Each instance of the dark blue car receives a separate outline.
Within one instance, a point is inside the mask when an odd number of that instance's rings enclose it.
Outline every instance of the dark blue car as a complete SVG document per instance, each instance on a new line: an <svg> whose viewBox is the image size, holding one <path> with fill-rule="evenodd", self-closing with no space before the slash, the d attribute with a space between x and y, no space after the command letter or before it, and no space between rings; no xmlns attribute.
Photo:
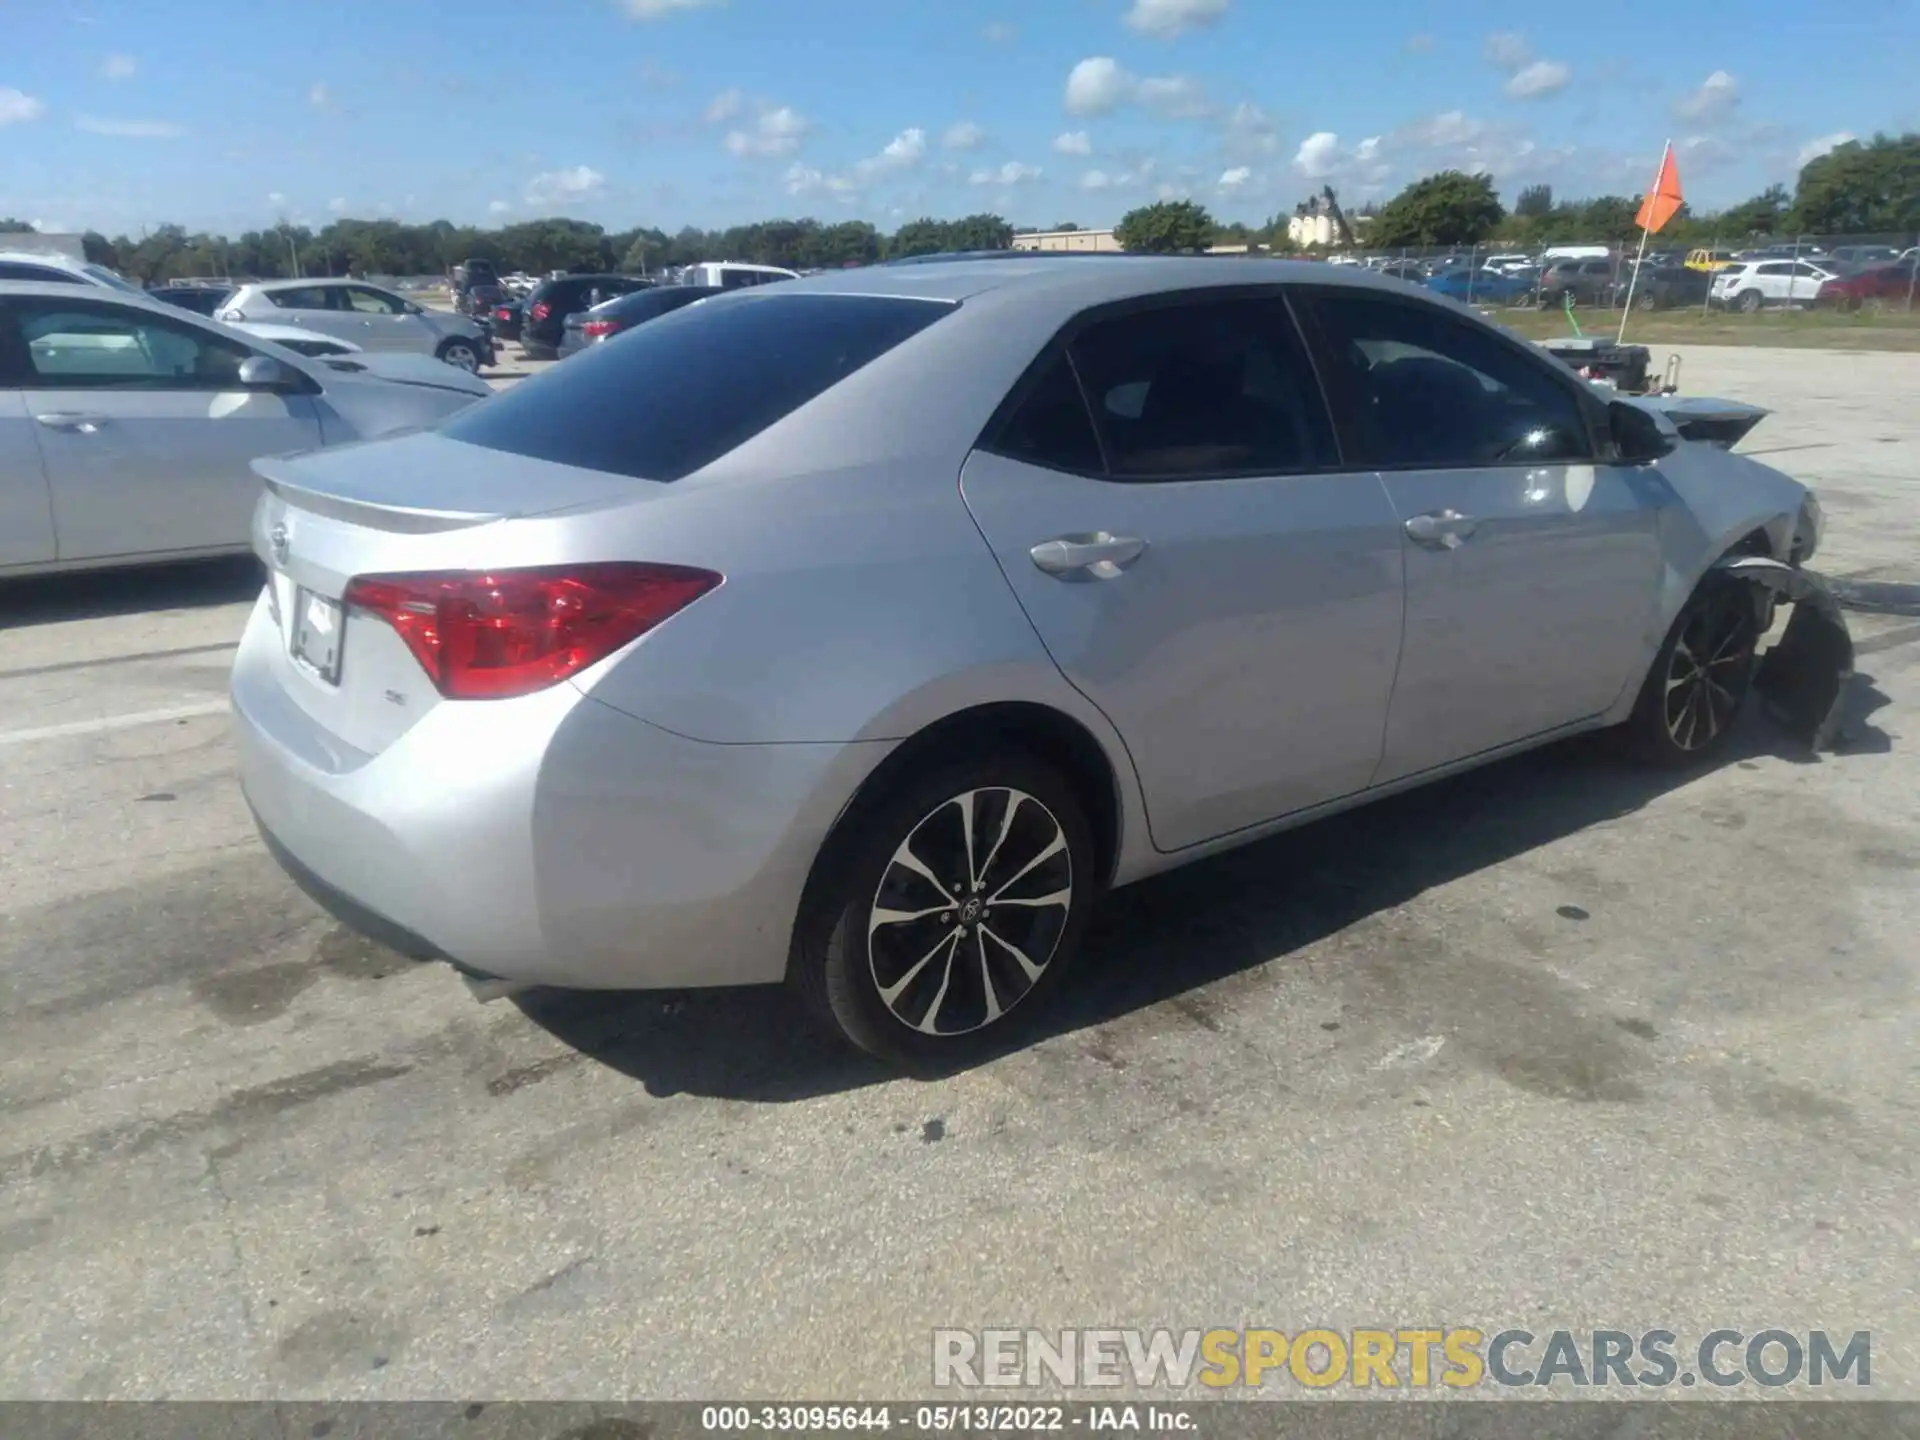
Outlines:
<svg viewBox="0 0 1920 1440"><path fill-rule="evenodd" d="M1534 289L1534 282L1529 278L1483 268L1476 271L1458 267L1442 271L1428 279L1428 288L1448 297L1465 302L1482 303L1512 303L1525 298Z"/></svg>

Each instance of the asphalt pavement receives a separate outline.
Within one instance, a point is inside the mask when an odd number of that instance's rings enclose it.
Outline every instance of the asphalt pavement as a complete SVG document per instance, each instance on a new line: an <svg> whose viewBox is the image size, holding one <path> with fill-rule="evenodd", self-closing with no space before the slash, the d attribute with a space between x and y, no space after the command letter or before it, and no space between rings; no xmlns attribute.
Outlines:
<svg viewBox="0 0 1920 1440"><path fill-rule="evenodd" d="M1724 764L1684 780L1635 772L1592 741L1560 746L1279 838L1112 896L1090 938L1081 983L1046 1039L998 1062L939 1082L904 1081L814 1038L778 992L529 998L480 1006L447 968L406 963L324 919L280 874L257 843L237 788L223 699L227 663L258 580L249 563L12 585L0 600L0 1396L19 1398L904 1397L927 1391L936 1326L1449 1326L1872 1331L1874 1395L1920 1397L1920 1197L1915 1184L1920 841L1916 837L1920 619L1853 615L1861 651L1845 750L1811 760L1755 714ZM1920 356L1700 349L1686 355L1685 387L1776 407L1745 447L1819 486L1830 521L1820 569L1871 580L1920 583Z"/></svg>

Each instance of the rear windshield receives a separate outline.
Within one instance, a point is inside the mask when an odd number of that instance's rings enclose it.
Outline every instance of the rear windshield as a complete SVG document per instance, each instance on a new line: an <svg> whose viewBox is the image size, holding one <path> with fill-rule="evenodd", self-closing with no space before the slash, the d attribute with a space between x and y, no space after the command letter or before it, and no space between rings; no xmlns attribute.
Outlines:
<svg viewBox="0 0 1920 1440"><path fill-rule="evenodd" d="M457 441L556 463L658 481L675 481L734 449L954 309L948 302L888 297L780 293L773 289L692 305L633 329L616 343L589 349L444 423L441 433Z"/></svg>

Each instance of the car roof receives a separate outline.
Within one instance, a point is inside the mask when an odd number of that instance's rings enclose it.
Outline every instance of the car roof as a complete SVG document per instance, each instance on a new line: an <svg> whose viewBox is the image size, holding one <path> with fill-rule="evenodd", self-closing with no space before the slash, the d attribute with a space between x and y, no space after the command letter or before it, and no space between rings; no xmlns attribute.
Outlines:
<svg viewBox="0 0 1920 1440"><path fill-rule="evenodd" d="M1244 285L1306 284L1342 286L1404 296L1406 287L1358 266L1331 266L1317 262L1245 258L1236 256L1050 255L1033 251L1031 259L1010 259L991 264L957 261L893 267L883 265L838 271L782 282L780 293L853 294L959 302L992 291L1057 294L1080 307L1179 290Z"/></svg>
<svg viewBox="0 0 1920 1440"><path fill-rule="evenodd" d="M81 274L87 262L75 259L63 254L44 252L13 250L0 246L0 262L33 264L70 273Z"/></svg>
<svg viewBox="0 0 1920 1440"><path fill-rule="evenodd" d="M97 301L104 300L168 317L194 316L192 312L149 296L144 292L126 290L104 285L77 286L66 282L27 280L0 280L0 296Z"/></svg>

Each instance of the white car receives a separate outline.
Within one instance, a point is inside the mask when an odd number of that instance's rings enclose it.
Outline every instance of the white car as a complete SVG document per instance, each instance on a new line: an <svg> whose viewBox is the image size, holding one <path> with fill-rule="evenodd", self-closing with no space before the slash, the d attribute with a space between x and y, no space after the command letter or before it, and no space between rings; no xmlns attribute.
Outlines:
<svg viewBox="0 0 1920 1440"><path fill-rule="evenodd" d="M294 326L267 322L238 321L229 323L232 328L272 342L297 353L316 358L363 353L363 347L350 341Z"/></svg>
<svg viewBox="0 0 1920 1440"><path fill-rule="evenodd" d="M1838 268L1806 260L1774 259L1734 263L1715 273L1710 292L1711 302L1752 314L1767 306L1787 304L1811 304L1816 300L1822 286L1839 275Z"/></svg>
<svg viewBox="0 0 1920 1440"><path fill-rule="evenodd" d="M215 318L227 322L265 322L291 324L306 330L345 339L368 351L425 354L470 372L495 363L494 347L486 329L461 315L430 310L391 291L361 281L311 278L243 284L217 311Z"/></svg>
<svg viewBox="0 0 1920 1440"><path fill-rule="evenodd" d="M261 486L249 465L259 457L331 447L432 425L493 392L484 380L419 355L309 357L144 295L106 286L83 287L66 281L0 281L0 576L199 558L245 551Z"/></svg>

